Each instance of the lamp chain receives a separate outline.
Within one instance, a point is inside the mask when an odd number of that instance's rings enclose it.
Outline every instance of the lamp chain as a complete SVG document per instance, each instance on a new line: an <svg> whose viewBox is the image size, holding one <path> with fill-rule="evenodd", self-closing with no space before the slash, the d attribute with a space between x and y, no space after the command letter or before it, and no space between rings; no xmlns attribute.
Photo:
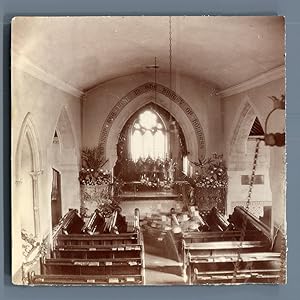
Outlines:
<svg viewBox="0 0 300 300"><path fill-rule="evenodd" d="M170 79L169 86L170 90L172 90L172 18L173 17L169 16L169 81Z"/></svg>
<svg viewBox="0 0 300 300"><path fill-rule="evenodd" d="M240 243L238 249L237 256L237 260L235 264L234 265L234 270L233 274L232 283L236 283L237 279L237 276L242 262L241 253L242 248L242 244L245 238L247 227L247 218L244 214L242 221L241 232L240 239ZM257 162L259 151L260 139L257 139L256 142L255 152L253 160L252 170L248 192L247 200L246 205L246 210L249 211L252 193L255 177L256 172Z"/></svg>

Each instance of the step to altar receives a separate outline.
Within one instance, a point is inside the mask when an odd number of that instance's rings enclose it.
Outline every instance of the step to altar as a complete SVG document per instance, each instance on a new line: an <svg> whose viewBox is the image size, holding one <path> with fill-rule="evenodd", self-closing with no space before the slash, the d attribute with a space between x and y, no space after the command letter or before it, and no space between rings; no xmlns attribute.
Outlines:
<svg viewBox="0 0 300 300"><path fill-rule="evenodd" d="M127 192L119 196L120 206L122 209L122 215L126 215L125 216L130 219L133 215L134 208L138 208L140 212L140 219L142 219L153 214L158 213L169 213L172 207L176 209L176 210L181 211L183 206L181 199L178 195L171 192L141 192L133 193Z"/></svg>

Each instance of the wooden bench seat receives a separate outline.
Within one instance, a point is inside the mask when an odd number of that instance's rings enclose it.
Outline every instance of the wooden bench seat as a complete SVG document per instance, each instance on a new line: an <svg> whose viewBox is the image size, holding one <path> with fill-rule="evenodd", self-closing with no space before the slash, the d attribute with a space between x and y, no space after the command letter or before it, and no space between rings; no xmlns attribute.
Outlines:
<svg viewBox="0 0 300 300"><path fill-rule="evenodd" d="M136 244L140 243L139 234L135 233L123 233L121 234L100 234L92 235L76 234L66 235L62 234L58 235L57 240L57 246L62 247L66 245L103 245L126 244Z"/></svg>
<svg viewBox="0 0 300 300"><path fill-rule="evenodd" d="M77 212L74 210L68 212L67 217L64 217L59 227L57 227L53 236L53 245L50 258L41 258L41 274L37 275L33 273L28 275L30 284L144 284L144 274L145 270L143 236L139 226L138 210L136 209L134 213L136 220L134 226L134 232L119 233L119 231L114 233L105 233L99 234L94 232L93 229L95 224L91 222L89 230L84 230L80 233L65 233L62 229L67 221L77 218ZM95 212L94 216L98 216L99 212Z"/></svg>
<svg viewBox="0 0 300 300"><path fill-rule="evenodd" d="M280 253L268 252L254 252L252 253L241 253L239 257L237 253L233 255L226 255L202 256L190 254L188 258L189 262L187 273L190 284L209 283L225 283L233 280L235 263L239 260L239 269L236 274L235 278L236 282L265 282L269 283L269 280L276 282L280 276L281 258Z"/></svg>
<svg viewBox="0 0 300 300"><path fill-rule="evenodd" d="M120 274L116 276L106 275L67 275L69 276L63 275L35 275L33 272L29 277L29 284L50 285L54 284L69 285L67 284L74 285L79 285L83 284L88 285L105 285L109 284L114 285L134 285L143 284L143 280L144 280L142 275L134 275Z"/></svg>
<svg viewBox="0 0 300 300"><path fill-rule="evenodd" d="M214 242L192 243L184 243L184 248L188 251L196 250L198 251L211 250L209 251L228 250L234 250L239 248L244 249L261 248L268 247L268 244L264 242L260 241L242 241L244 242L236 241L216 241Z"/></svg>
<svg viewBox="0 0 300 300"><path fill-rule="evenodd" d="M197 264L198 263L204 264L213 262L217 263L228 262L236 262L238 259L238 255L237 253L233 255L228 254L226 255L213 255L215 256L208 255L204 255L202 256L189 254L189 262ZM240 254L240 258L242 262L268 261L281 262L280 253L268 252L254 252L252 253L242 253Z"/></svg>
<svg viewBox="0 0 300 300"><path fill-rule="evenodd" d="M128 258L104 259L46 259L42 264L42 275L61 275L63 274L68 275L120 275L124 274L133 275L140 275L142 270L143 264L142 260L139 256L134 258Z"/></svg>
<svg viewBox="0 0 300 300"><path fill-rule="evenodd" d="M235 231L213 232L187 232L182 234L182 238L186 243L201 242L223 241L240 241L241 231L237 230L233 230ZM244 240L250 241L253 240L265 240L262 235L260 235L257 231L253 230L248 230L246 233Z"/></svg>
<svg viewBox="0 0 300 300"><path fill-rule="evenodd" d="M191 232L182 234L183 275L186 281L190 284L230 283L230 281L239 282L277 282L280 276L281 258L280 253L271 252L271 241L269 232L265 226L245 209L241 208L236 208L231 219L233 230L206 232ZM241 222L247 217L247 228L244 236L241 238ZM236 263L239 264L237 272L234 271Z"/></svg>
<svg viewBox="0 0 300 300"><path fill-rule="evenodd" d="M246 270L242 270L238 271L235 278L232 271L224 271L216 272L218 271L210 272L198 272L196 268L193 275L193 281L192 279L193 284L223 283L231 283L235 279L235 283L277 283L280 278L280 269L268 269L260 270L262 269Z"/></svg>

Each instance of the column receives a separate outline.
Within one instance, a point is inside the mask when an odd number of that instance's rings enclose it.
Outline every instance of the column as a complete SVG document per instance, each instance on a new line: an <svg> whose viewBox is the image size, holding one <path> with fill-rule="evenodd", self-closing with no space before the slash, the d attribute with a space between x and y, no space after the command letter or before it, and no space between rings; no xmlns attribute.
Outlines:
<svg viewBox="0 0 300 300"><path fill-rule="evenodd" d="M40 175L44 172L41 170L37 170L39 171L34 171L29 174L32 176L33 184L33 205L34 215L35 233L35 237L38 237L40 233L40 224L39 205L39 188L38 181L39 175Z"/></svg>

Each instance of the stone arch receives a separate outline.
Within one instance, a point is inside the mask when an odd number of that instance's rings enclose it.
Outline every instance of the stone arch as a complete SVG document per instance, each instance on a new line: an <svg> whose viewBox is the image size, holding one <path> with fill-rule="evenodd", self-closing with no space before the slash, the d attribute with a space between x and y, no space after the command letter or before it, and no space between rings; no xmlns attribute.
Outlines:
<svg viewBox="0 0 300 300"><path fill-rule="evenodd" d="M249 135L253 124L256 117L261 120L260 115L246 96L241 105L235 121L228 147L228 157L227 161L229 178L227 200L227 213L232 213L234 206L246 205L248 189L249 189L248 185L241 185L241 175L251 175L254 152L255 146L255 140L249 141ZM263 212L263 207L272 205L270 200L271 194L269 176L269 150L261 141L259 148L259 155L257 161L256 174L263 175L264 177L264 185L256 185L252 192L251 203L249 208L251 212L258 216L262 216ZM250 153L248 149L252 149Z"/></svg>
<svg viewBox="0 0 300 300"><path fill-rule="evenodd" d="M156 103L169 111L180 124L182 126L183 132L186 138L188 150L190 153L190 159L195 161L199 158L204 159L206 150L205 137L200 121L197 116L187 102L173 91L163 85L150 82L142 85L129 92L127 95L120 99L110 112L107 117L102 127L99 139L99 145L101 154L107 159L109 159L109 166L112 168L116 159L116 145L120 131L130 116L143 106L153 100L153 95L150 97L145 97L145 94L157 92L158 96ZM172 104L171 109L169 105L170 100Z"/></svg>
<svg viewBox="0 0 300 300"><path fill-rule="evenodd" d="M31 118L31 114L29 112L25 117L23 122L21 128L17 145L15 159L15 179L17 185L21 185L23 181L22 178L22 152L25 145L28 141L29 146L30 154L32 162L32 170L29 175L31 175L32 179L32 193L33 209L34 229L34 233L36 237L40 235L40 224L39 201L39 176L43 172L41 168L42 165L41 160L41 154L39 141L38 136ZM21 195L17 195L17 201L19 197ZM18 202L17 205L21 205Z"/></svg>
<svg viewBox="0 0 300 300"><path fill-rule="evenodd" d="M243 153L245 150L246 144L251 128L252 125L257 115L249 101L246 100L241 107L241 108L238 119L235 124L235 126L230 140L229 149L229 160L231 156L231 155L235 153Z"/></svg>
<svg viewBox="0 0 300 300"><path fill-rule="evenodd" d="M52 176L52 167L59 172L61 176L61 211L62 216L67 212L70 207L79 208L80 204L80 197L78 176L79 168L79 148L71 118L66 106L63 106L58 116L56 124L52 131L51 142L52 143L55 132L57 133L59 144L59 153L54 157L52 144L49 148L49 155L50 161L49 176Z"/></svg>
<svg viewBox="0 0 300 300"><path fill-rule="evenodd" d="M244 152L246 144L251 128L256 117L258 117L259 120L263 125L265 120L261 115L254 104L252 102L250 98L246 96L240 106L238 114L236 119L232 128L232 133L229 139L229 143L227 144L228 154L228 158L230 159L232 154L236 153L240 153Z"/></svg>
<svg viewBox="0 0 300 300"><path fill-rule="evenodd" d="M66 107L63 107L59 115L57 122L56 127L53 133L56 131L62 144L62 147L66 149L75 149L76 145L76 141L72 124L68 113Z"/></svg>

